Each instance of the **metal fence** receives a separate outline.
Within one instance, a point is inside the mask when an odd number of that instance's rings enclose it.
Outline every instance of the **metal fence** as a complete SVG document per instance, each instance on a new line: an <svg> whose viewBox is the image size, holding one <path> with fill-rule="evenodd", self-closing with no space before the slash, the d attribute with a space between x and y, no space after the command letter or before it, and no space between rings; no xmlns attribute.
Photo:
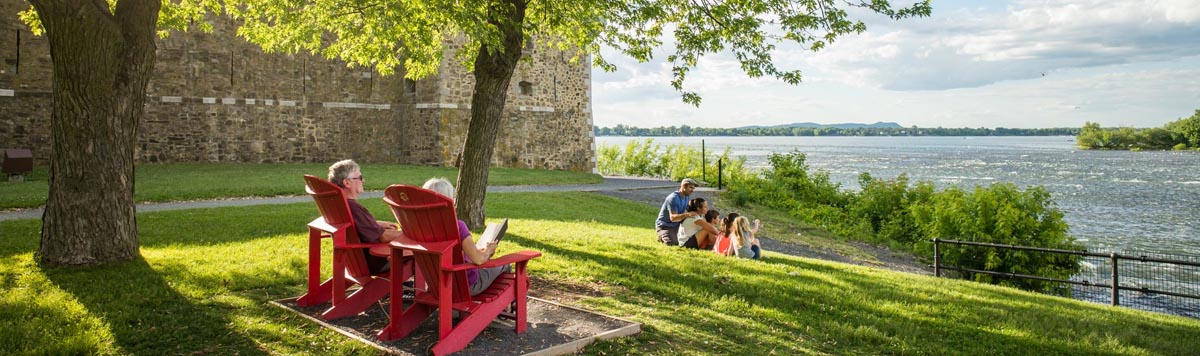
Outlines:
<svg viewBox="0 0 1200 356"><path fill-rule="evenodd" d="M1192 256L1155 253L1101 253L952 240L934 239L934 274L940 277L945 269L968 273L978 273L1007 278L1018 278L1065 283L1073 286L1072 295L1078 299L1186 316L1200 319L1200 256ZM1082 256L1082 271L1068 279L1058 279L1039 276L981 270L942 265L940 244L946 244L1026 251L1033 253L1065 254Z"/></svg>

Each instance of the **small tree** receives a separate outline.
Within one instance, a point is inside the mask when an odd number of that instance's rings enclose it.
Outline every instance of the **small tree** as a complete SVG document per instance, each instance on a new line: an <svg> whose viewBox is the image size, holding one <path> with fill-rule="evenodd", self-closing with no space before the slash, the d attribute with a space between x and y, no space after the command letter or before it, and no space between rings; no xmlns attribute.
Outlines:
<svg viewBox="0 0 1200 356"><path fill-rule="evenodd" d="M1077 147L1088 149L1102 148L1107 145L1104 138L1104 131L1097 122L1086 122L1077 136Z"/></svg>
<svg viewBox="0 0 1200 356"><path fill-rule="evenodd" d="M1172 135L1177 137L1176 141L1186 144L1192 148L1200 148L1200 109L1198 109L1193 116L1177 120L1166 125L1166 129L1170 130Z"/></svg>

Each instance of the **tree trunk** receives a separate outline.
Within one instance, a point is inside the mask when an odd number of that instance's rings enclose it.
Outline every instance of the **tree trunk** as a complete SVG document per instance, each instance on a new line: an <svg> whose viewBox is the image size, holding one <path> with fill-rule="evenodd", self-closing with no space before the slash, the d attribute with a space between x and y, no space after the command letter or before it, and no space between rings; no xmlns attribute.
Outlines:
<svg viewBox="0 0 1200 356"><path fill-rule="evenodd" d="M51 121L49 193L43 218L39 258L44 265L85 265L133 259L139 252L135 212L133 151L137 135L137 125L143 113L146 87L154 67L156 22L161 4L160 0L121 0L111 13L105 0L30 0L43 23L49 41L53 68L53 103Z"/></svg>
<svg viewBox="0 0 1200 356"><path fill-rule="evenodd" d="M472 98L471 117L462 159L463 163L458 175L456 209L459 218L464 220L473 230L484 225L484 204L490 164L511 78L520 59L524 38L522 26L527 4L524 0L506 0L490 10L501 15L493 16L492 24L501 31L502 48L489 50L486 46L480 48L475 63L475 86Z"/></svg>

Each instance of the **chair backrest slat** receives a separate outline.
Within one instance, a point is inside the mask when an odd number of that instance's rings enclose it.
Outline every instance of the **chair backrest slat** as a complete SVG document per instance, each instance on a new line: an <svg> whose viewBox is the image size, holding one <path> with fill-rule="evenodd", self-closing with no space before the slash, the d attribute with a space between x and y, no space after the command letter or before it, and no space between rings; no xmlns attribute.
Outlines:
<svg viewBox="0 0 1200 356"><path fill-rule="evenodd" d="M407 238L420 242L442 242L449 241L460 242L457 219L453 201L438 193L418 187L405 185L391 185L385 191L384 201L391 209ZM414 258L424 277L431 286L435 286L439 281L439 270L441 265L438 256L415 254ZM455 272L453 279L453 301L458 302L471 300L466 279L465 272ZM453 264L464 264L461 244L455 244L451 251L450 257ZM436 296L436 289L430 288L431 292Z"/></svg>

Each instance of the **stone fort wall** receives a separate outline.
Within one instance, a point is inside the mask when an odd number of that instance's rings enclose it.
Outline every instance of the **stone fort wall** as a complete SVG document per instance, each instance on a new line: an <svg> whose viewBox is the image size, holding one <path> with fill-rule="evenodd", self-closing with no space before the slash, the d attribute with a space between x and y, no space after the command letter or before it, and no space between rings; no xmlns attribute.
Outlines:
<svg viewBox="0 0 1200 356"><path fill-rule="evenodd" d="M453 165L464 144L469 120L473 75L454 64L455 45L448 46L446 60L436 77L415 81L403 79L403 71L386 78L366 68L348 68L345 63L304 54L269 54L235 36L236 26L227 19L216 19L212 34L176 32L159 41L154 77L148 87L145 113L140 123L135 158L142 163L173 162L331 162L345 157L367 162L437 165ZM541 48L525 49L530 59L521 63L514 74L492 164L496 166L591 171L595 168L590 100L590 66L569 64L570 54ZM52 70L46 38L33 36L15 14L29 6L21 0L0 0L0 148L32 148L40 165L49 159Z"/></svg>

